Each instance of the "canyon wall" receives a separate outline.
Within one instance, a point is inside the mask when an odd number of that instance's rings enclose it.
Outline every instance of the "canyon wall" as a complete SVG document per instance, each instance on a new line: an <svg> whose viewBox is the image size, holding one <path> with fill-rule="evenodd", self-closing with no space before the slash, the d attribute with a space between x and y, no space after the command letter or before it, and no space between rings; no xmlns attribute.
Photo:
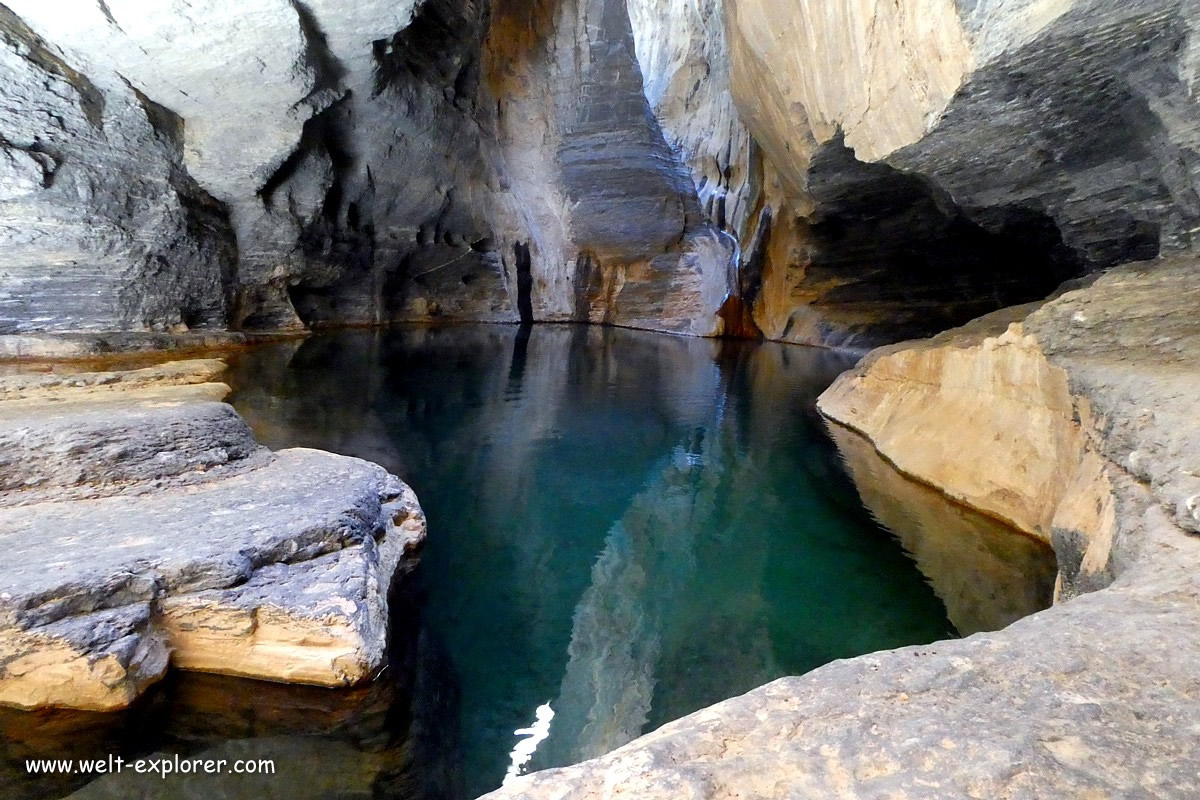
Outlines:
<svg viewBox="0 0 1200 800"><path fill-rule="evenodd" d="M1200 5L1190 0L1128 3L1093 0L1018 3L918 1L884 6L847 1L777 6L754 0L730 0L725 7L732 70L731 91L745 124L784 181L790 205L777 211L789 221L773 257L768 259L756 319L769 337L879 341L872 331L884 319L924 334L996 308L1044 296L1057 282L1085 271L1193 247L1199 217L1197 142L1200 114L1195 92L1199 64L1194 44Z"/></svg>
<svg viewBox="0 0 1200 800"><path fill-rule="evenodd" d="M776 8L758 0L430 0L422 4L366 2L347 10L327 0L208 1L143 8L133 0L8 1L0 10L0 154L0 333L97 330L269 330L406 320L589 321L704 335L729 334L858 346L944 329L996 308L1043 297L1065 279L1119 263L1194 248L1200 223L1200 50L1196 49L1197 0L1032 0L1018 4L921 0L887 7L840 0Z"/></svg>
<svg viewBox="0 0 1200 800"><path fill-rule="evenodd" d="M708 334L720 330L716 312L727 293L733 245L704 219L687 171L667 145L644 97L629 21L622 2L543 4L434 0L419 6L367 2L347 11L332 3L267 0L235 6L217 1L143 11L137 3L14 3L3 9L5 126L2 209L5 333L46 330L288 329L309 325L434 319L594 321Z"/></svg>

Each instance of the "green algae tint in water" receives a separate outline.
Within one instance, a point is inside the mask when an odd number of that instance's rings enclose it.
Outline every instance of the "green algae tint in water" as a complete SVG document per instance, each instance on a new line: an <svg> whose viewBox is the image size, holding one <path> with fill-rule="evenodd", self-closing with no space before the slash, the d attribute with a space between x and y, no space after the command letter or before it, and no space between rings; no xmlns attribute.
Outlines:
<svg viewBox="0 0 1200 800"><path fill-rule="evenodd" d="M447 775L445 794L472 797L500 785L509 767L518 729L534 725L537 709L547 703L555 714L526 768L558 766L602 754L666 722L784 675L801 673L839 658L953 635L943 608L899 546L864 514L814 413L814 399L850 361L829 352L776 344L725 343L595 327L459 326L334 334L254 351L234 366L235 404L269 447L312 446L378 461L410 483L419 495L431 526L413 609L397 604L396 614L416 617L421 658L437 664L415 690L436 694L436 702L414 697L411 725L444 729L433 770Z"/></svg>

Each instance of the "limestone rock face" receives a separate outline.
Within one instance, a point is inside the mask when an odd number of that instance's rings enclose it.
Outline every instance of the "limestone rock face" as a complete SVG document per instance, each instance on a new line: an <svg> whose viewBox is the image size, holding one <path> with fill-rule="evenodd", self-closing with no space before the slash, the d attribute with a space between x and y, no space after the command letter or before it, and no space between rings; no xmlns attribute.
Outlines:
<svg viewBox="0 0 1200 800"><path fill-rule="evenodd" d="M681 4L665 0L636 0L629 5L646 96L667 140L689 168L708 221L738 240L737 263L725 318L741 316L735 331L791 341L860 347L943 330L998 308L1042 298L1063 281L1105 266L1191 248L1197 212L1195 56L1186 44L1197 9L1193 0L1120 4L1112 2L958 4L936 0L883 7L838 0L779 8L753 0L714 0Z"/></svg>
<svg viewBox="0 0 1200 800"><path fill-rule="evenodd" d="M586 320L698 333L721 330L717 311L729 292L734 244L706 221L681 158L669 147L645 99L628 16L623 0L601 3L482 3L471 0L354 4L268 0L159 5L148 11L135 2L45 4L14 0L4 12L9 72L20 77L0 89L16 125L30 126L48 114L52 129L3 132L0 216L11 236L31 236L27 204L59 226L106 218L124 250L92 233L69 256L45 233L33 249L7 251L0 265L13 264L4 300L21 311L7 331L219 328L268 329L399 320ZM84 196L65 191L67 174L81 169L94 176ZM63 192L53 193L49 177L68 153ZM125 192L132 173L159 183ZM545 30L513 40L534 18ZM133 215L123 197L139 197L145 213ZM47 69L62 87L49 92L41 87Z"/></svg>
<svg viewBox="0 0 1200 800"><path fill-rule="evenodd" d="M386 600L392 577L424 537L424 519L411 489L376 465L315 450L295 449L271 453L255 443L248 427L221 399L228 387L210 382L225 365L201 360L123 372L8 376L0 380L0 539L9 554L0 570L0 704L25 707L58 706L104 710L125 707L171 663L181 668L327 686L351 685L371 677L384 663L388 618Z"/></svg>
<svg viewBox="0 0 1200 800"><path fill-rule="evenodd" d="M0 231L0 335L43 330L166 329L179 326L222 327L228 323L236 253L226 210L190 176L184 162L184 120L113 74L110 82L97 83L5 6L0 8ZM46 13L69 19L58 6L42 5Z"/></svg>
<svg viewBox="0 0 1200 800"><path fill-rule="evenodd" d="M418 243L418 231L441 217L469 242L482 238L448 196L456 180L464 183L462 160L472 181L480 177L477 136L467 131L462 147L448 147L446 160L431 161L426 154L462 129L452 87L459 69L468 74L471 48L477 48L480 8L470 3L430 3L417 23L420 42L398 39L414 17L414 3L358 3L349 11L337 3L266 0L248 5L221 2L159 5L149 11L136 2L99 4L79 1L61 5L15 2L12 10L76 62L96 86L131 87L164 108L178 121L184 169L217 200L232 227L226 241L236 248L236 278L227 323L239 328L285 328L329 321L370 322L389 316L379 304L384 284ZM462 28L459 42L429 37L429 24ZM93 158L111 171L122 167Z"/></svg>
<svg viewBox="0 0 1200 800"><path fill-rule="evenodd" d="M767 198L775 210L772 247L753 317L768 337L867 344L903 330L933 332L995 308L1044 296L1056 283L1088 270L1193 247L1200 214L1197 133L1200 128L1195 33L1200 7L1192 0L1148 0L1131 4L1101 0L1011 3L932 0L885 6L844 0L779 7L759 0L729 0L723 4L731 63L731 90L745 125L784 184L783 200Z"/></svg>
<svg viewBox="0 0 1200 800"><path fill-rule="evenodd" d="M756 1L528 0L331 4L262 0L234 8L218 0L144 10L133 2L48 4L14 0L4 12L9 123L0 170L7 235L4 327L11 330L266 328L421 319L586 320L703 334L757 334L795 341L858 345L944 327L1006 304L1034 299L1075 273L1190 246L1199 215L1194 0L958 4L935 0L884 9L835 0L776 11Z"/></svg>
<svg viewBox="0 0 1200 800"><path fill-rule="evenodd" d="M1197 434L1187 400L1198 387L1190 355L1200 344L1200 332L1191 309L1199 296L1193 256L1179 258L1113 270L1086 288L1070 291L1036 309L1014 309L923 342L878 349L824 394L819 405L824 414L864 435L899 471L939 489L951 498L1052 543L1059 555L1061 590L1101 586L1119 572L1123 561L1136 558L1122 538L1117 488L1131 477L1152 491L1182 530L1199 531L1195 509L1200 483L1191 460ZM960 420L961 426L940 424L944 419Z"/></svg>
<svg viewBox="0 0 1200 800"><path fill-rule="evenodd" d="M681 155L693 178L698 199L707 218L717 227L731 232L740 243L745 242L754 224L761 163L748 132L740 119L730 91L730 61L721 4L647 0L627 0L638 62L643 78L643 91L668 144Z"/></svg>
<svg viewBox="0 0 1200 800"><path fill-rule="evenodd" d="M820 407L845 436L875 450L898 470L970 510L1008 523L1009 537L1040 537L1054 548L1059 570L1054 606L993 632L835 662L801 677L780 680L675 722L599 759L522 778L488 798L762 798L846 796L934 797L1186 797L1196 793L1198 761L1188 735L1200 688L1190 666L1200 649L1200 621L1192 611L1200 595L1195 438L1200 427L1186 406L1200 389L1193 363L1200 346L1200 327L1194 311L1200 292L1196 258L1183 258L1119 268L1043 304L989 317L931 340L881 348L839 379L821 398ZM889 512L873 491L862 496L921 558L932 556L920 539L924 517ZM974 388L974 405L964 402L968 384Z"/></svg>
<svg viewBox="0 0 1200 800"><path fill-rule="evenodd" d="M498 170L506 193L500 196L507 219L498 223L507 278L522 319L591 321L709 335L722 330L717 312L732 288L735 243L705 221L688 172L669 146L646 101L625 0L569 0L563 3L505 0L496 4L482 62L488 87L497 102Z"/></svg>
<svg viewBox="0 0 1200 800"><path fill-rule="evenodd" d="M405 320L590 321L705 335L729 334L858 347L941 330L1000 307L1043 297L1062 281L1102 267L1191 248L1200 222L1197 0L1071 0L1012 3L929 0L890 6L831 0L777 9L761 0L443 0L357 3L209 0L188 4L11 1L3 11L5 130L0 131L0 213L3 241L0 333L67 330L281 329Z"/></svg>
<svg viewBox="0 0 1200 800"><path fill-rule="evenodd" d="M680 5L669 0L639 0L630 4L647 95L669 141L684 157L713 224L724 227L740 242L737 293L749 327L775 339L858 347L937 332L1001 307L1043 298L1063 281L1099 268L1192 248L1200 212L1196 131L1200 126L1193 27L1200 11L1194 0L1153 0L1132 4L1093 0L1040 3L959 3L931 0L887 6L843 0L778 6L756 0L714 0Z"/></svg>

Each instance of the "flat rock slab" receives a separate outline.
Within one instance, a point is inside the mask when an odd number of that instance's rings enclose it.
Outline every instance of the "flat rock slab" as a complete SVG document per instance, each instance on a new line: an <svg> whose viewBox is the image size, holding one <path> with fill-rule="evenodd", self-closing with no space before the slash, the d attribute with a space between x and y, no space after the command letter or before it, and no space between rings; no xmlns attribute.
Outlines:
<svg viewBox="0 0 1200 800"><path fill-rule="evenodd" d="M7 587L0 605L0 616L33 625L53 621L65 615L113 605L112 595L129 600L152 600L163 594L229 587L247 581L259 569L273 563L305 561L350 546L361 545L384 534L380 497L398 497L400 486L388 486L388 473L375 465L314 450L281 451L263 468L206 485L171 489L151 495L49 503L0 509L0 546L8 556L0 567L0 585ZM120 588L112 586L111 576L121 576Z"/></svg>
<svg viewBox="0 0 1200 800"><path fill-rule="evenodd" d="M7 554L0 568L0 703L25 707L54 706L101 709L123 708L172 663L183 668L329 686L347 685L369 678L383 665L387 633L387 593L393 575L424 537L424 519L412 490L377 465L316 450L294 449L272 454L257 445L244 422L229 406L210 399L225 394L225 386L207 382L215 372L203 363L105 375L11 377L3 380L10 400L0 402L0 481L0 546Z"/></svg>

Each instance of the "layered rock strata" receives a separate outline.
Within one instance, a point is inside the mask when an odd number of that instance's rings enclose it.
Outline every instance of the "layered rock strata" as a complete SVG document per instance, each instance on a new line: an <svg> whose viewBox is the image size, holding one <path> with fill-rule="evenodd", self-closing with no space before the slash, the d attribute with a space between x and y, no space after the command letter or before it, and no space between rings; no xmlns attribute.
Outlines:
<svg viewBox="0 0 1200 800"><path fill-rule="evenodd" d="M673 723L600 759L518 780L488 798L670 798L893 797L1188 797L1199 791L1197 756L1190 744L1192 721L1200 710L1200 684L1190 666L1199 652L1200 542L1199 426L1188 407L1200 388L1194 361L1200 349L1200 326L1194 313L1200 294L1194 257L1113 270L1042 305L993 316L939 337L877 350L821 396L820 409L838 425L848 425L900 471L956 502L1052 544L1060 567L1055 606L991 633L836 662L799 678L786 678Z"/></svg>
<svg viewBox="0 0 1200 800"><path fill-rule="evenodd" d="M359 3L349 11L333 3L262 0L233 6L220 0L148 10L123 0L98 5L86 0L53 7L13 0L0 17L5 48L0 96L10 112L0 143L10 168L0 174L0 242L6 243L3 333L62 330L286 329L317 325L439 319L593 321L704 334L721 330L717 311L728 293L733 245L703 216L686 168L668 145L646 101L625 3L435 1L418 4Z"/></svg>
<svg viewBox="0 0 1200 800"><path fill-rule="evenodd" d="M225 365L214 361L187 361L130 371L74 374L22 374L0 378L0 539L8 554L0 573L0 704L24 707L58 706L102 710L125 707L172 664L180 668L326 686L349 685L369 678L384 665L389 583L424 538L424 519L412 490L379 466L306 448L270 452L255 443L246 423L221 399L229 388L214 381Z"/></svg>
<svg viewBox="0 0 1200 800"><path fill-rule="evenodd" d="M940 330L996 308L1043 297L1063 280L1098 268L1190 248L1200 221L1197 0L1069 0L1053 3L923 1L887 8L834 0L779 10L759 0L433 0L411 3L256 0L235 6L219 0L144 9L132 0L9 1L0 14L0 244L0 333L94 330L256 330L411 320L588 321L698 334L758 335L799 342L862 346Z"/></svg>
<svg viewBox="0 0 1200 800"><path fill-rule="evenodd" d="M925 335L1002 306L1038 299L1072 274L1192 248L1200 218L1197 76L1196 25L1200 12L1195 0L1025 2L1021 3L925 1L886 6L849 1L797 4L781 9L761 0L729 0L719 5L726 23L730 89L741 119L784 188L781 196L763 196L774 217L753 316L769 338L874 344L897 332Z"/></svg>

